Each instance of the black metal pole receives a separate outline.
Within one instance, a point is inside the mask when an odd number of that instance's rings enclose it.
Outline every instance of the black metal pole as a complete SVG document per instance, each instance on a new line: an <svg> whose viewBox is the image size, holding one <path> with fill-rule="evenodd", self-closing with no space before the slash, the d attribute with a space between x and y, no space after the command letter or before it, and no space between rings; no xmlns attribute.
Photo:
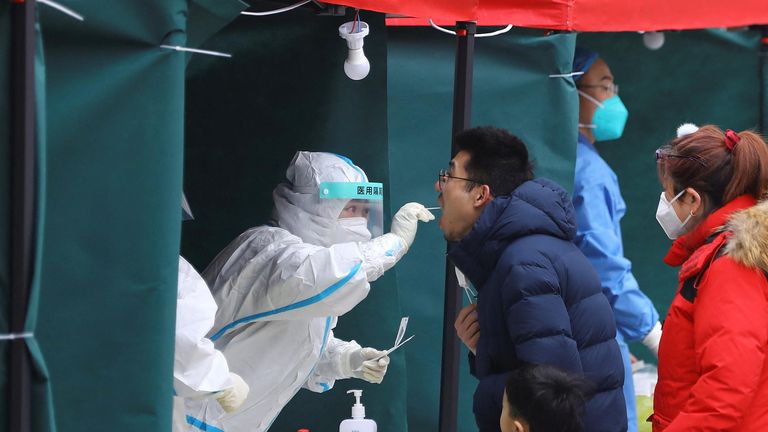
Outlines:
<svg viewBox="0 0 768 432"><path fill-rule="evenodd" d="M35 88L34 60L35 56L35 0L11 0L11 73L10 77L11 119L11 189L10 194L11 212L10 323L10 334L20 334L24 332L34 261L34 234L36 219L35 209L36 195ZM20 338L10 340L8 378L9 430L15 432L31 432L31 363L25 340Z"/></svg>
<svg viewBox="0 0 768 432"><path fill-rule="evenodd" d="M457 428L458 397L460 350L460 342L456 335L453 323L462 302L462 294L459 288L454 267L450 261L446 261L443 337L440 399L439 422L439 432L456 432ZM457 22L456 30L457 42L454 89L453 109L452 136L470 127L473 72L474 42L474 36L476 32L476 24L472 22ZM451 146L451 158L456 154L455 146ZM452 247L449 243L448 250Z"/></svg>
<svg viewBox="0 0 768 432"><path fill-rule="evenodd" d="M760 132L764 134L768 133L768 93L768 64L768 26L764 25L760 27L761 34L759 54L759 83L760 87L759 96L759 122Z"/></svg>

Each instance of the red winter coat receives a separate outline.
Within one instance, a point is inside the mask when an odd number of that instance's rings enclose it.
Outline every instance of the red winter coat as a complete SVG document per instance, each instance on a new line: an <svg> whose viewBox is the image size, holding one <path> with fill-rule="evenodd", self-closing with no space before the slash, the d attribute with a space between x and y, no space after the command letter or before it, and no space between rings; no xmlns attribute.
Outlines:
<svg viewBox="0 0 768 432"><path fill-rule="evenodd" d="M768 270L768 202L756 204L752 197L741 196L710 215L697 229L675 241L664 262L673 266L682 265L679 276L680 285L666 318L659 350L659 378L654 397L653 431L739 431L749 432L768 431L768 281L764 272Z"/></svg>

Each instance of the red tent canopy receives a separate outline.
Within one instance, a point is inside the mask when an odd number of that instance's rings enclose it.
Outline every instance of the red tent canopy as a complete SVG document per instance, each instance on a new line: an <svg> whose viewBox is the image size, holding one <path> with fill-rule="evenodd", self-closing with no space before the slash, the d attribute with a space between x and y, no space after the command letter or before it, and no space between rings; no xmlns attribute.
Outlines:
<svg viewBox="0 0 768 432"><path fill-rule="evenodd" d="M412 18L389 19L387 24L400 25L426 25L428 18L439 24L453 24L457 21L475 21L479 25L503 25L512 24L516 26L560 30L593 31L638 31L694 29L720 27L733 27L757 24L768 24L768 0L331 0L331 2L357 8L407 16Z"/></svg>

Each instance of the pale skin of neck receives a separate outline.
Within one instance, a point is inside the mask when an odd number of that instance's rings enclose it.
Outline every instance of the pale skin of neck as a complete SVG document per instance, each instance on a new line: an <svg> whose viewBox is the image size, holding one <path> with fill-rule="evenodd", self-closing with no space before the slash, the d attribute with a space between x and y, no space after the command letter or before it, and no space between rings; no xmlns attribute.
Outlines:
<svg viewBox="0 0 768 432"><path fill-rule="evenodd" d="M593 133L591 128L579 127L579 131L592 143L594 144L595 141Z"/></svg>

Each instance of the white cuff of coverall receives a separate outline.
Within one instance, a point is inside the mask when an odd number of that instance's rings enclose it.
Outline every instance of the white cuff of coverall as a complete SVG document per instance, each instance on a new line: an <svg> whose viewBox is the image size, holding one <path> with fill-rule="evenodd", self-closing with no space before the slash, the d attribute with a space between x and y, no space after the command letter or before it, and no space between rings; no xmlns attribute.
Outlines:
<svg viewBox="0 0 768 432"><path fill-rule="evenodd" d="M350 340L346 345L341 348L340 353L336 358L336 369L340 372L337 378L344 379L353 377L354 371L351 366L350 361L350 357L353 352L363 348L354 340Z"/></svg>
<svg viewBox="0 0 768 432"><path fill-rule="evenodd" d="M397 234L388 233L366 242L359 243L363 258L363 269L369 282L372 282L379 278L384 272L394 266L405 254L408 251L404 241Z"/></svg>
<svg viewBox="0 0 768 432"><path fill-rule="evenodd" d="M662 334L662 328L660 322L656 322L656 323L650 332L646 335L642 341L642 343L658 357L658 350L660 341Z"/></svg>

